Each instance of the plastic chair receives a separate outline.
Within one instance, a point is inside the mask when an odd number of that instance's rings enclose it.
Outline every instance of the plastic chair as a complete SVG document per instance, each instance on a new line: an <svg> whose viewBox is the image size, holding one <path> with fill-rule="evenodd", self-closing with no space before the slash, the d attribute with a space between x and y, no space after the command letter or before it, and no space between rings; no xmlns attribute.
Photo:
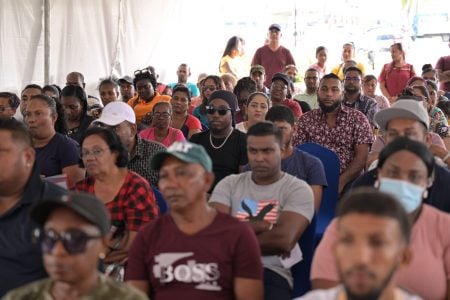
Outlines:
<svg viewBox="0 0 450 300"><path fill-rule="evenodd" d="M338 194L340 170L340 163L339 158L335 152L321 145L313 143L305 143L298 146L297 148L310 154L315 156L321 160L324 166L326 176L328 185L324 190L322 196L320 208L316 216L316 222L315 240L316 244L319 243L325 230L331 221L335 216L336 212L336 208L339 196Z"/></svg>
<svg viewBox="0 0 450 300"><path fill-rule="evenodd" d="M154 193L157 204L159 208L159 211L161 215L166 213L169 209L167 204L163 196L160 191L156 187L152 186L152 189Z"/></svg>

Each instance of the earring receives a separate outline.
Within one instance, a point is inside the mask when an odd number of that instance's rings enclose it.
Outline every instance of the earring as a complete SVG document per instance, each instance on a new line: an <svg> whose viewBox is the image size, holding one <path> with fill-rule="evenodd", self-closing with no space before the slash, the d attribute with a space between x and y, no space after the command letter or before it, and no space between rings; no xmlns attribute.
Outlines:
<svg viewBox="0 0 450 300"><path fill-rule="evenodd" d="M98 256L100 260L104 260L106 256L105 253L101 252L98 254Z"/></svg>

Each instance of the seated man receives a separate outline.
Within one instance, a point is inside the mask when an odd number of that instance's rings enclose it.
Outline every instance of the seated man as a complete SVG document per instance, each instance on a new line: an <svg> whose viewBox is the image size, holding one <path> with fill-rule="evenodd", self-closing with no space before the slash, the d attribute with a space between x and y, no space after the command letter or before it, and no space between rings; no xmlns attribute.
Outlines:
<svg viewBox="0 0 450 300"><path fill-rule="evenodd" d="M262 270L258 245L254 235L248 227L230 216L219 212L209 206L207 202L207 192L213 183L212 162L202 146L186 142L176 142L165 151L158 154L152 159L152 168L159 171L159 188L170 208L170 212L141 230L136 237L130 252L126 273L126 278L130 283L155 299L196 299L200 300L219 299L262 299Z"/></svg>
<svg viewBox="0 0 450 300"><path fill-rule="evenodd" d="M264 289L265 299L291 299L293 281L290 271L290 267L301 260L301 250L296 246L300 237L312 219L314 212L314 200L312 191L306 182L286 173L281 171L281 159L282 133L276 126L268 122L260 122L251 127L247 133L247 152L251 171L236 175L231 175L222 180L215 188L210 199L210 204L218 210L232 215L243 221L247 221L254 231L260 244L264 269ZM289 257L289 261L282 259Z"/></svg>
<svg viewBox="0 0 450 300"><path fill-rule="evenodd" d="M409 262L411 255L409 244L411 228L407 213L400 203L392 196L370 189L362 189L346 196L341 202L337 214L338 218L336 226L336 242L333 247L333 251L338 271L342 284L329 290L319 290L313 291L300 298L306 300L325 299L418 299L422 299L411 295L397 287L393 279L396 270Z"/></svg>
<svg viewBox="0 0 450 300"><path fill-rule="evenodd" d="M300 106L298 102L293 100L288 97L291 81L288 76L282 73L275 73L272 79L272 83L270 89L270 99L273 105L284 105L290 108L293 112L296 118L298 118L302 115L302 111Z"/></svg>
<svg viewBox="0 0 450 300"><path fill-rule="evenodd" d="M106 208L100 200L87 194L80 194L72 193L64 196L49 198L35 206L31 212L31 218L41 226L33 232L34 239L38 241L43 253L43 262L49 277L26 285L7 294L3 299L7 300L26 299L52 299L56 300L71 299L84 299L143 300L147 299L146 295L130 286L115 281L101 274L97 269L100 259L104 257L110 225Z"/></svg>

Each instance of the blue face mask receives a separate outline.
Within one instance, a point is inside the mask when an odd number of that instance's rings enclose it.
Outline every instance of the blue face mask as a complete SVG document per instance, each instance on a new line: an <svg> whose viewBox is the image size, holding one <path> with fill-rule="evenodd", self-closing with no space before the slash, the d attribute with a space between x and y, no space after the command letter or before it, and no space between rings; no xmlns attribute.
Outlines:
<svg viewBox="0 0 450 300"><path fill-rule="evenodd" d="M396 197L400 202L408 213L411 213L419 207L422 202L422 197L425 189L422 187L405 181L387 178L379 178L379 190L390 194Z"/></svg>

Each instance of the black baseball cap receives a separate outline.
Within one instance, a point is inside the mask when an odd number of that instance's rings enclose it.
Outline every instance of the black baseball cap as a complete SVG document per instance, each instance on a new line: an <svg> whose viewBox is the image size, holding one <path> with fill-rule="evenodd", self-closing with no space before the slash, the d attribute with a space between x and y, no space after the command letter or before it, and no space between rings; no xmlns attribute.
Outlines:
<svg viewBox="0 0 450 300"><path fill-rule="evenodd" d="M43 226L52 212L58 208L67 208L85 219L90 223L98 227L100 230L102 236L106 236L110 229L110 223L108 211L103 203L95 197L93 195L81 192L69 192L68 194L57 197L53 197L45 199L33 207L31 211L31 218L40 225Z"/></svg>
<svg viewBox="0 0 450 300"><path fill-rule="evenodd" d="M271 24L269 27L269 31L274 29L280 31L281 31L281 26L279 24L273 23L275 24Z"/></svg>

